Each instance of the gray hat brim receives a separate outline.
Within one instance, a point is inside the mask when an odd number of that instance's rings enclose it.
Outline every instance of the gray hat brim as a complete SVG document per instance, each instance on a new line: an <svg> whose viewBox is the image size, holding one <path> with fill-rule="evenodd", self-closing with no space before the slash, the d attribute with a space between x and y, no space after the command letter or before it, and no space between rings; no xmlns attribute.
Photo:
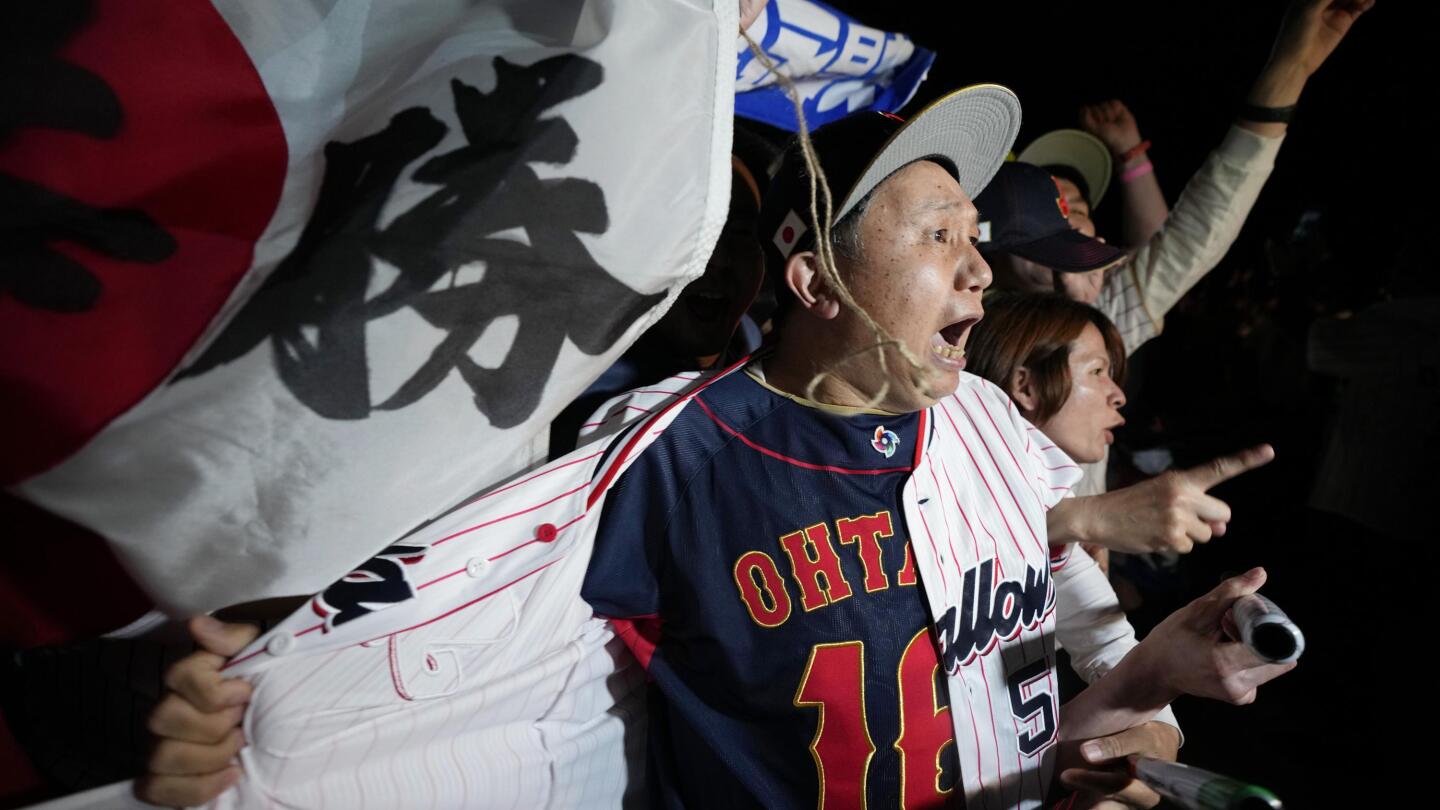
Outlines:
<svg viewBox="0 0 1440 810"><path fill-rule="evenodd" d="M1019 161L1042 167L1057 164L1071 167L1077 171L1089 187L1089 205L1097 209L1109 186L1113 169L1113 159L1107 146L1095 136L1078 129L1061 129L1046 133L1038 137L1018 155Z"/></svg>
<svg viewBox="0 0 1440 810"><path fill-rule="evenodd" d="M1009 154L1020 129L1021 111L1019 100L1012 91L1000 85L982 84L958 89L935 100L910 118L885 144L862 174L835 213L833 221L839 222L862 199L894 172L914 161L937 156L948 160L955 168L960 186L972 200L985 188Z"/></svg>

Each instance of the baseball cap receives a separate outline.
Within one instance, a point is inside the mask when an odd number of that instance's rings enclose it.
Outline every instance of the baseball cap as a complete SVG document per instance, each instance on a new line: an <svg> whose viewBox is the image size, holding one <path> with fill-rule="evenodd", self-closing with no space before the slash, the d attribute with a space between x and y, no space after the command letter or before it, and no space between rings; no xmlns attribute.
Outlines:
<svg viewBox="0 0 1440 810"><path fill-rule="evenodd" d="M1072 229L1068 221L1065 203L1053 178L1045 169L1027 163L1011 162L1001 167L985 191L974 200L979 213L981 235L979 247L983 255L1006 251L1062 272L1083 272L1109 267L1125 257L1123 251Z"/></svg>
<svg viewBox="0 0 1440 810"><path fill-rule="evenodd" d="M819 128L810 136L818 162L826 176L832 197L833 224L841 221L855 205L893 173L915 160L932 159L951 172L967 195L973 198L984 188L1002 164L1018 132L1021 115L1019 100L1009 89L996 85L977 85L956 90L938 99L907 120L877 111L853 115ZM810 216L811 202L810 179L798 141L790 146L767 189L761 213L759 235L767 255L767 266L776 267L797 251L813 249L815 226Z"/></svg>
<svg viewBox="0 0 1440 810"><path fill-rule="evenodd" d="M1018 161L1042 167L1057 165L1070 167L1083 179L1087 189L1086 197L1092 209L1098 207L1108 188L1113 168L1113 159L1107 146L1095 136L1078 129L1060 129L1043 134L1030 143L1018 156Z"/></svg>

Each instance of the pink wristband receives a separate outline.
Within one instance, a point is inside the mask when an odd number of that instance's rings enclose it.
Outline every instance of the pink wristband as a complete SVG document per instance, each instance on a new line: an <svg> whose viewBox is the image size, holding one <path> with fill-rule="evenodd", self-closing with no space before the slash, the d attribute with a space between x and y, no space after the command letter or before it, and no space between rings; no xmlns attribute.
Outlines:
<svg viewBox="0 0 1440 810"><path fill-rule="evenodd" d="M1143 163L1122 172L1120 176L1121 183L1129 183L1153 171L1153 164L1148 160Z"/></svg>

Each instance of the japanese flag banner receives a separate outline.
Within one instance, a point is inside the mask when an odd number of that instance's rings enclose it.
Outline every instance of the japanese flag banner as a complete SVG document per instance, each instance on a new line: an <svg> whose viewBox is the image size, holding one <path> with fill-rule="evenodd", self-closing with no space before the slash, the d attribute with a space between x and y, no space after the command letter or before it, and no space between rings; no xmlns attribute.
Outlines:
<svg viewBox="0 0 1440 810"><path fill-rule="evenodd" d="M541 458L547 422L664 312L671 295L702 272L727 212L737 24L734 0L167 0L51 0L0 7L10 76L0 93L0 475L9 492L99 533L159 605L176 616L264 597L315 592L396 538Z"/></svg>

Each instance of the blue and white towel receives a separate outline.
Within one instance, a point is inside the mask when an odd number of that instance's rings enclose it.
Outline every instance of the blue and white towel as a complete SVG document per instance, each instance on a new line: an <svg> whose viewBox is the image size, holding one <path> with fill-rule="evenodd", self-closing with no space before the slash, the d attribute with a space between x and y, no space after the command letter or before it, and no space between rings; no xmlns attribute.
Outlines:
<svg viewBox="0 0 1440 810"><path fill-rule="evenodd" d="M808 125L813 128L863 110L894 112L908 102L924 79L935 58L934 52L916 46L907 36L870 27L817 0L772 0L748 32L782 71L794 81L801 96ZM737 40L736 115L792 131L796 129L795 111L776 79L751 53L743 37Z"/></svg>

